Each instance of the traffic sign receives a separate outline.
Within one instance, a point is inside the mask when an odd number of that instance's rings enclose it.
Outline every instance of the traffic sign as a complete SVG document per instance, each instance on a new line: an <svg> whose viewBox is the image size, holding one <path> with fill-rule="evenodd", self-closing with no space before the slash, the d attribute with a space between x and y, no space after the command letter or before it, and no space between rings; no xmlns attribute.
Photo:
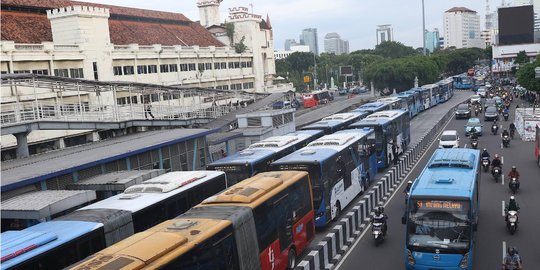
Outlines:
<svg viewBox="0 0 540 270"><path fill-rule="evenodd" d="M540 67L536 67L535 70L535 78L539 79L540 77Z"/></svg>

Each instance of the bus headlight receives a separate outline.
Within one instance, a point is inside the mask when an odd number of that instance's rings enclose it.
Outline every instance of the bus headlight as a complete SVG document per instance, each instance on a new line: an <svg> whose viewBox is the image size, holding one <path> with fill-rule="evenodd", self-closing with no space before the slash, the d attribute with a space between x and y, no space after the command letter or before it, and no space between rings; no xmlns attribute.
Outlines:
<svg viewBox="0 0 540 270"><path fill-rule="evenodd" d="M469 253L466 253L463 257L460 263L459 267L463 269L468 268L469 263L468 259L469 255Z"/></svg>
<svg viewBox="0 0 540 270"><path fill-rule="evenodd" d="M413 256L412 255L411 251L407 249L408 263L410 265L415 265L415 260Z"/></svg>

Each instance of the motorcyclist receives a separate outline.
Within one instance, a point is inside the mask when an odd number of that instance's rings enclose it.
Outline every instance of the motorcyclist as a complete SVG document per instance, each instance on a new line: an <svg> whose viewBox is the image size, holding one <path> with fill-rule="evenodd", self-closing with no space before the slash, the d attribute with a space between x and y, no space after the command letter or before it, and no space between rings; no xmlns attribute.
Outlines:
<svg viewBox="0 0 540 270"><path fill-rule="evenodd" d="M493 124L492 125L492 129L495 128L495 132L499 131L498 130L498 127L497 120L494 120Z"/></svg>
<svg viewBox="0 0 540 270"><path fill-rule="evenodd" d="M490 155L486 148L484 148L482 154L482 158L486 158L486 156L489 160L490 159Z"/></svg>
<svg viewBox="0 0 540 270"><path fill-rule="evenodd" d="M513 136L514 133L515 135L516 128L515 124L512 122L511 124L510 122L509 129L512 136Z"/></svg>
<svg viewBox="0 0 540 270"><path fill-rule="evenodd" d="M520 208L518 203L516 201L514 196L511 196L508 204L505 209L508 213L508 211L514 211L519 212Z"/></svg>
<svg viewBox="0 0 540 270"><path fill-rule="evenodd" d="M495 167L497 167L501 168L502 171L502 163L500 159L498 154L495 154L494 158L491 163L492 167L492 171Z"/></svg>
<svg viewBox="0 0 540 270"><path fill-rule="evenodd" d="M474 127L470 130L470 137L471 141L475 141L476 140L477 142L478 138L477 131Z"/></svg>
<svg viewBox="0 0 540 270"><path fill-rule="evenodd" d="M523 269L522 264L522 260L518 253L517 249L514 247L508 247L506 256L504 258L502 266L502 270L519 270Z"/></svg>
<svg viewBox="0 0 540 270"><path fill-rule="evenodd" d="M412 181L408 181L407 184L406 189L405 187L404 193L406 193L410 192L410 190L412 186Z"/></svg>
<svg viewBox="0 0 540 270"><path fill-rule="evenodd" d="M514 178L519 179L520 175L518 171L517 170L516 166L512 166L512 168L508 175L510 178Z"/></svg>
<svg viewBox="0 0 540 270"><path fill-rule="evenodd" d="M507 132L509 131L505 129L504 131L503 129L502 135L503 137L508 136L510 136L509 132Z"/></svg>
<svg viewBox="0 0 540 270"><path fill-rule="evenodd" d="M383 236L386 236L387 226L387 216L384 212L384 207L380 206L376 208L375 211L374 215L372 219L372 223L382 223L382 230Z"/></svg>

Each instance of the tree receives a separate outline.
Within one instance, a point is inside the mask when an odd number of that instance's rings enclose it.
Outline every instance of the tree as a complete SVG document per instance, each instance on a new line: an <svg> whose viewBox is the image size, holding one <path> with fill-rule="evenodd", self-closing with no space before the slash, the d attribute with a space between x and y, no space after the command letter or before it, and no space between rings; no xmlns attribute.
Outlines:
<svg viewBox="0 0 540 270"><path fill-rule="evenodd" d="M226 22L224 26L225 26L227 38L228 36L230 43L231 47L232 45L234 40L234 36L235 28L234 24L229 22L228 23Z"/></svg>
<svg viewBox="0 0 540 270"><path fill-rule="evenodd" d="M302 72L306 71L310 68L309 67L314 65L314 55L313 53L303 52L294 52L285 59L288 63L291 69L291 71L295 71Z"/></svg>
<svg viewBox="0 0 540 270"><path fill-rule="evenodd" d="M247 46L244 44L245 38L245 36L244 35L240 41L240 42L234 44L235 52L238 53L242 53L246 51L247 50Z"/></svg>
<svg viewBox="0 0 540 270"><path fill-rule="evenodd" d="M539 92L540 92L540 79L535 78L535 68L540 67L540 56L537 56L536 60L534 62L523 65L517 72L517 79L519 84L524 87L528 90Z"/></svg>
<svg viewBox="0 0 540 270"><path fill-rule="evenodd" d="M415 55L419 54L418 53L414 48L407 46L406 46L399 42L393 41L384 41L386 42L382 42L376 46L373 53L381 56L387 58L397 58Z"/></svg>
<svg viewBox="0 0 540 270"><path fill-rule="evenodd" d="M529 61L528 57L526 53L526 51L522 50L523 51L519 51L514 62L515 64L519 64L519 65L528 63Z"/></svg>

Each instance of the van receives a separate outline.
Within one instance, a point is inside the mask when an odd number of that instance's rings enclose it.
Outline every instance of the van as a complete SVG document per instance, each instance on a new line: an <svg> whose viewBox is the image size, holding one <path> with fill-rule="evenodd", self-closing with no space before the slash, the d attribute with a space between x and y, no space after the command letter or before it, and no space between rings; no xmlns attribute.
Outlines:
<svg viewBox="0 0 540 270"><path fill-rule="evenodd" d="M458 148L459 146L459 138L457 130L446 130L445 132L444 130L439 140L439 148Z"/></svg>

